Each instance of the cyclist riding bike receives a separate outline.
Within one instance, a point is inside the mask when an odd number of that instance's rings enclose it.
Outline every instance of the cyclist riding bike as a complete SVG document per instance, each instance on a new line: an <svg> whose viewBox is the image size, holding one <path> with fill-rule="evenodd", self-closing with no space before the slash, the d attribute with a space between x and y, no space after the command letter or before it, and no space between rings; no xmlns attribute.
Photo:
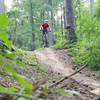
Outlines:
<svg viewBox="0 0 100 100"><path fill-rule="evenodd" d="M49 23L48 25L48 20L44 20L43 24L40 26L40 30L42 31L42 43L43 41L42 46L44 47L48 47L49 43L48 42L48 31L49 33L51 29L50 28Z"/></svg>

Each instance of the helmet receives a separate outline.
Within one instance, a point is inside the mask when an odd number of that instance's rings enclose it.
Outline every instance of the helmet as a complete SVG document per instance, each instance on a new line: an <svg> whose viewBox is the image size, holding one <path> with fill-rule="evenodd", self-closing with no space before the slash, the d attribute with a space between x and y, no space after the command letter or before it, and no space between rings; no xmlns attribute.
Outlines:
<svg viewBox="0 0 100 100"><path fill-rule="evenodd" d="M48 23L48 20L44 20L44 23Z"/></svg>

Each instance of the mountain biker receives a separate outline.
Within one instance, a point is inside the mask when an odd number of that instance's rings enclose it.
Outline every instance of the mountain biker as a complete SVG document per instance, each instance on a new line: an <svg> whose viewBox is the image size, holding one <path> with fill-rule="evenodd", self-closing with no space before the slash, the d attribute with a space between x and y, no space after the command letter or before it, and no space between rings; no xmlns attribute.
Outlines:
<svg viewBox="0 0 100 100"><path fill-rule="evenodd" d="M40 26L40 30L41 30L43 34L50 32L50 27L48 23L48 20L44 20L43 24Z"/></svg>
<svg viewBox="0 0 100 100"><path fill-rule="evenodd" d="M48 20L44 20L41 26L40 27L40 31L42 31L42 45L41 43L42 47L48 47L49 45L48 36L48 32L51 32L50 25L49 27Z"/></svg>

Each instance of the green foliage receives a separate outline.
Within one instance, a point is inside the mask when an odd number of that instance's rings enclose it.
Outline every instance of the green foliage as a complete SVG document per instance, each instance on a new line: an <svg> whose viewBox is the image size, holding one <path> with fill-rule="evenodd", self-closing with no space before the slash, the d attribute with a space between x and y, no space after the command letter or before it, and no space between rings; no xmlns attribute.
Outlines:
<svg viewBox="0 0 100 100"><path fill-rule="evenodd" d="M37 66L37 59L34 55L33 56L31 52L20 50L22 49L18 49L16 52L17 56L17 59L19 59L19 61L21 61L28 65ZM18 63L20 64L22 63Z"/></svg>
<svg viewBox="0 0 100 100"><path fill-rule="evenodd" d="M91 34L95 34L95 35L99 34L100 30L100 26L99 28L100 24L100 22L95 19L92 19L90 15L89 16L89 12L88 14L87 12L85 16L81 16L77 21L77 28L76 32L80 40L81 39L85 39L83 38L88 37L89 38Z"/></svg>
<svg viewBox="0 0 100 100"><path fill-rule="evenodd" d="M18 86L14 87L9 87L9 88L1 86L0 87L0 92L11 92L15 93L18 92L22 94L25 94L32 95L32 92L37 88L37 84L30 82L30 80L25 77L26 76L21 75L17 72L17 68L22 69L23 67L23 69L30 65L33 66L38 66L37 60L35 56L31 54L33 53L32 52L24 51L20 49L15 52L9 52L12 47L12 43L8 38L9 34L6 32L8 32L8 28L10 28L9 32L11 36L12 37L10 37L15 45L21 48L31 50L32 42L32 34L30 22L29 6L29 2L26 0L24 0L24 2L19 4L17 7L15 6L13 10L8 13L10 20L9 20L7 15L5 14L0 14L0 40L4 41L5 48L4 49L1 45L0 48L0 75L5 76L9 76L15 80L18 84ZM95 17L93 19L89 14L89 12L85 9L78 5L78 10L82 10L81 12L77 11L78 15L77 24L77 28L76 32L78 37L78 42L75 44L68 45L68 43L65 39L65 34L60 33L62 32L56 32L55 35L57 40L55 46L54 44L54 48L58 49L67 48L69 45L70 49L69 50L73 60L76 64L81 65L88 63L88 66L92 68L92 69L99 70L100 68L100 21L100 0L98 0L96 7ZM52 19L49 16L52 9L51 5L46 1L41 1L39 0L35 1L33 0L32 3L33 3L33 7L32 11L34 11L34 23L35 27L34 28L35 36L36 44L35 42L37 49L40 45L40 41L41 35L39 31L39 27L43 16L41 12L45 11L45 15L44 18ZM53 9L55 13L56 15L57 13L58 8L62 5L63 0L54 0L53 4L54 8ZM71 95L68 93L63 89L59 89L55 92L62 96L66 96ZM48 88L44 88L43 91L44 96L49 94L49 92ZM58 27L60 31L60 25L58 20L57 31L58 31ZM46 70L46 68L44 68L44 70L42 66L42 71ZM13 4L17 5L17 3ZM56 23L52 23L55 24L56 26ZM82 14L85 13L85 15Z"/></svg>
<svg viewBox="0 0 100 100"><path fill-rule="evenodd" d="M46 97L49 93L49 90L46 86L43 90L43 93Z"/></svg>
<svg viewBox="0 0 100 100"><path fill-rule="evenodd" d="M53 47L56 49L62 49L67 48L67 43L68 43L64 36L64 34L63 36L61 32L56 32L55 35L57 39L56 43Z"/></svg>
<svg viewBox="0 0 100 100"><path fill-rule="evenodd" d="M27 81L31 81L25 77L21 75L17 72L16 67L19 68L26 68L27 67L26 64L25 65L22 61L18 61L18 59L14 59L17 57L15 56L14 58L10 57L10 55L6 57L4 54L4 56L0 55L0 67L4 70L0 70L0 74L4 75L1 77L5 76L9 76L12 77L15 81L19 83L18 87L17 85L18 89L16 89L16 87L11 88L13 87L6 88L8 87L1 87L0 85L0 91L3 92L17 92L23 89L22 95L23 93L27 94L32 95L33 89L33 87L36 87L31 83L33 82L29 82Z"/></svg>
<svg viewBox="0 0 100 100"><path fill-rule="evenodd" d="M81 65L81 64L85 64L87 63L89 67L95 70L100 70L100 44L99 46L100 42L100 22L96 20L98 19L94 18L91 18L91 17L88 13L84 16L81 16L77 21L77 31L76 31L78 38L78 42L72 46L69 50L71 55L74 62L75 63Z"/></svg>
<svg viewBox="0 0 100 100"><path fill-rule="evenodd" d="M32 95L32 92L33 86L32 82L28 82L27 78L21 75L17 72L16 68L25 68L27 67L25 63L26 62L27 64L29 60L29 63L32 63L33 60L33 62L35 61L36 63L36 59L33 55L33 58L32 56L28 56L29 54L28 52L28 54L24 52L20 51L22 50L18 51L21 53L19 54L18 52L14 51L16 52L11 52L10 49L12 48L12 44L10 40L8 38L8 33L4 32L5 33L1 32L1 30L6 30L8 26L8 22L9 22L7 15L0 15L0 23L3 23L1 24L0 25L0 40L4 41L3 42L3 44L1 45L0 46L0 75L2 75L2 77L5 76L9 76L15 80L15 81L19 83L18 89L15 88L17 87L6 87L0 86L0 92L19 92L22 88L23 90L22 94L23 93L27 94ZM7 47L5 48L3 48L1 47L3 45ZM31 62L30 60L31 58ZM23 58L20 58L21 57Z"/></svg>
<svg viewBox="0 0 100 100"><path fill-rule="evenodd" d="M26 81L25 77L21 75L15 74L13 72L13 76L16 81L18 81L21 86L21 88L23 88L26 94L28 94L32 95L32 86L33 88L31 81L30 83Z"/></svg>
<svg viewBox="0 0 100 100"><path fill-rule="evenodd" d="M33 45L32 36L32 31L30 22L30 11L29 0L24 0L24 3L22 0L21 3L19 3L18 5L16 1L13 2L15 6L13 6L12 10L8 12L8 13L10 20L10 30L9 32L11 36L12 42L13 40L14 45L25 50L32 50L32 43ZM51 20L50 11L53 10L54 12L55 15L59 9L59 7L63 4L63 0L54 0L52 4L53 4L51 7L50 2L51 1L45 0L43 0L39 1L41 0L34 1L32 0L32 11L31 13L33 13L34 25L35 41L36 49L41 47L42 40L41 37L40 27L41 23L43 20L44 19L48 19L50 22L51 24ZM54 19L54 28L53 30L55 30L55 28L57 28L57 31L60 30L60 21L58 18L58 22ZM56 25L56 21L58 23L57 26L55 26Z"/></svg>
<svg viewBox="0 0 100 100"><path fill-rule="evenodd" d="M28 94L32 94L32 85L31 81L30 83L28 82L26 82L28 81L24 79L26 78L21 75L19 75L19 72L18 74L14 67L14 66L20 67L18 68L22 68L23 64L23 63L19 61L21 64L18 63L17 60L13 59L9 59L8 56L6 59L6 55L5 57L0 56L0 60L1 58L2 63L0 63L1 68L2 66L3 71L4 75L9 75L7 76L11 75L9 76L13 77L13 79L17 81L19 83L20 83L21 86L19 86L20 90L22 88L24 88L24 91ZM0 72L1 74L2 70L0 70ZM9 56L10 58L10 55ZM7 60L7 63L6 61ZM20 65L21 66L19 66L19 65ZM26 65L25 64L25 66L26 66ZM11 88L12 88L12 87L11 86Z"/></svg>
<svg viewBox="0 0 100 100"><path fill-rule="evenodd" d="M95 8L96 12L95 11L95 16L99 22L100 20L100 0L97 0L96 6L96 10Z"/></svg>
<svg viewBox="0 0 100 100"><path fill-rule="evenodd" d="M56 49L63 49L67 48L67 41L63 39L58 41L57 42L53 47Z"/></svg>
<svg viewBox="0 0 100 100"><path fill-rule="evenodd" d="M13 87L9 88L7 88L0 86L0 91L6 91L13 92L11 91L17 92L18 90L18 89Z"/></svg>
<svg viewBox="0 0 100 100"><path fill-rule="evenodd" d="M15 53L7 53L9 54L4 54L6 58L13 60L16 60L16 56Z"/></svg>
<svg viewBox="0 0 100 100"><path fill-rule="evenodd" d="M90 39L89 41L87 37L86 39L80 41L74 46L70 49L69 49L71 53L71 54L73 57L73 61L78 64L81 65L88 63L88 67L89 66L94 69L96 70L97 68L97 70L100 69L99 64L100 66L100 47L98 43L99 43L99 41L95 39L98 38L94 36L90 38ZM99 38L100 40L100 35Z"/></svg>
<svg viewBox="0 0 100 100"><path fill-rule="evenodd" d="M66 91L64 91L66 90L62 88L58 88L56 91L59 95L69 97L67 96L72 96L72 94Z"/></svg>
<svg viewBox="0 0 100 100"><path fill-rule="evenodd" d="M8 23L9 23L8 17L4 14L0 14L0 20L1 18L0 23L0 30L5 29L8 27Z"/></svg>
<svg viewBox="0 0 100 100"><path fill-rule="evenodd" d="M12 46L11 40L10 42L8 39L8 34L3 32L0 32L0 40L2 40L6 43L4 44L9 48L13 47Z"/></svg>
<svg viewBox="0 0 100 100"><path fill-rule="evenodd" d="M3 40L4 41L6 46L9 48L11 48L12 44L11 41L8 40L8 35L5 31L7 30L9 22L8 18L6 14L0 14L0 40Z"/></svg>

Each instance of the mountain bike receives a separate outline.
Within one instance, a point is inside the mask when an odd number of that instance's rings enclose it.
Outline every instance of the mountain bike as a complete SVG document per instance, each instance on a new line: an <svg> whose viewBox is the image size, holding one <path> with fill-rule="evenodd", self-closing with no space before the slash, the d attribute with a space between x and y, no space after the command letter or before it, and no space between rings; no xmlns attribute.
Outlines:
<svg viewBox="0 0 100 100"><path fill-rule="evenodd" d="M42 47L45 47L43 48L48 47L49 47L48 34L48 32L51 32L47 30L42 30Z"/></svg>

